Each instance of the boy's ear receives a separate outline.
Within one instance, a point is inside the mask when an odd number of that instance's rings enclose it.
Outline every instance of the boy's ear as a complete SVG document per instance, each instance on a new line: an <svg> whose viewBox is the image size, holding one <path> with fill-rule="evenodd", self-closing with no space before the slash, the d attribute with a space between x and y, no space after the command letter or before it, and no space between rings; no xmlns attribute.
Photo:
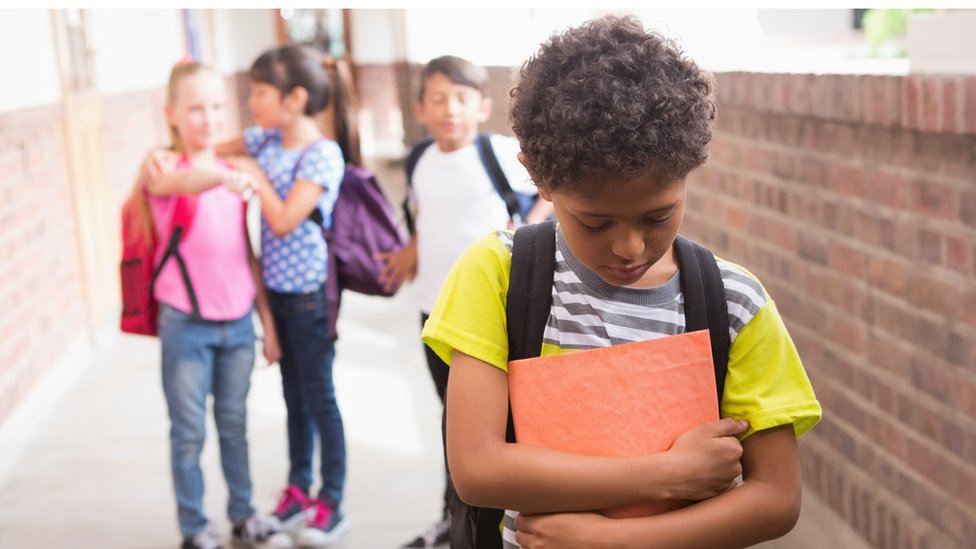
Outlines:
<svg viewBox="0 0 976 549"><path fill-rule="evenodd" d="M422 124L426 125L425 115L425 111L424 106L422 102L416 102L413 107L415 119Z"/></svg>
<svg viewBox="0 0 976 549"><path fill-rule="evenodd" d="M537 181L535 177L532 173L527 163L523 152L520 151L517 155L517 158L526 170L533 181ZM541 185L536 182L536 187L538 195L545 200L551 202L551 196L549 192Z"/></svg>
<svg viewBox="0 0 976 549"><path fill-rule="evenodd" d="M487 97L483 97L481 102L481 106L479 112L479 123L483 123L487 121L490 117L493 107L493 100Z"/></svg>

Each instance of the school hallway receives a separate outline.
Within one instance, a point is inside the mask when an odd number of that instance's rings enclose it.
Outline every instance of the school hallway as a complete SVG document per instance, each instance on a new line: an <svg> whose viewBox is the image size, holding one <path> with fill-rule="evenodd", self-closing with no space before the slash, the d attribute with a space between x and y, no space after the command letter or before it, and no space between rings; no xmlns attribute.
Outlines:
<svg viewBox="0 0 976 549"><path fill-rule="evenodd" d="M0 432L0 547L5 549L62 548L139 549L174 549L180 545L169 473L168 422L159 376L158 339L112 333L101 333L95 352L75 351L46 377ZM348 452L348 474L345 509L351 523L346 536L335 547L342 549L390 549L402 546L438 515L442 485L439 436L439 407L418 340L419 323L413 286L408 286L392 300L347 294L340 319L335 376L338 397L344 420ZM249 400L249 436L254 502L263 511L271 511L286 471L285 413L278 370L261 363L254 369ZM227 534L230 527L224 515L226 496L211 415L203 458L207 514ZM817 529L811 521L819 508L811 496L806 498L803 520L788 538L762 546L766 549L799 549L821 547L857 547L836 537L839 533Z"/></svg>

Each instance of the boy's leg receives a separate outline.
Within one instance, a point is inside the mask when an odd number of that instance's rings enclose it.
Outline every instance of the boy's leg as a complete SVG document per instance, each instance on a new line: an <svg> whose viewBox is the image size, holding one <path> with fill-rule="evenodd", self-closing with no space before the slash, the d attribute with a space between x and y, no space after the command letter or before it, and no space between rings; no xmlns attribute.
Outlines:
<svg viewBox="0 0 976 549"><path fill-rule="evenodd" d="M423 345L424 350L427 363L434 385L443 407L446 402L446 395L449 372L450 368L429 346ZM442 431L442 454L444 455L445 477L445 486L443 499L442 518L447 518L449 508L448 506L451 483L449 473L447 469L446 450L446 442ZM421 316L421 328L430 316L422 313Z"/></svg>
<svg viewBox="0 0 976 549"><path fill-rule="evenodd" d="M246 400L250 385L250 379L255 357L255 338L251 316L249 312L246 316L236 321L221 323L221 344L216 350L213 393L215 421L219 437L222 468L229 490L228 516L233 523L240 523L256 512L251 502L252 487L249 469L249 457L246 433Z"/></svg>
<svg viewBox="0 0 976 549"><path fill-rule="evenodd" d="M302 395L296 360L296 348L304 344L291 333L292 320L289 316L289 302L292 296L269 292L269 297L282 354L279 362L284 400L286 405L289 461L288 484L295 486L307 495L312 482L312 470L314 443L314 426L306 410Z"/></svg>
<svg viewBox="0 0 976 549"><path fill-rule="evenodd" d="M161 303L159 331L162 348L162 382L170 419L171 468L178 510L178 520L181 532L186 539L206 528L208 521L203 511L204 483L199 461L205 438L205 419L207 398L211 391L213 374L213 346L217 340L217 333L209 322L194 319L190 316Z"/></svg>

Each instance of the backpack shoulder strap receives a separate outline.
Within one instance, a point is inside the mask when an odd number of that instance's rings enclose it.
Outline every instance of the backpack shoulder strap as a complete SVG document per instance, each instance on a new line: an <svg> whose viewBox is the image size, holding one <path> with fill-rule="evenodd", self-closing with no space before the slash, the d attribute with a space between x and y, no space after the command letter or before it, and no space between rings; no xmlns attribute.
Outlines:
<svg viewBox="0 0 976 549"><path fill-rule="evenodd" d="M477 136L475 142L481 161L484 166L495 189L506 205L510 218L518 225L523 223L520 205L518 199L497 159L491 144L491 132L484 132Z"/></svg>
<svg viewBox="0 0 976 549"><path fill-rule="evenodd" d="M555 221L550 220L542 223L522 226L515 231L512 252L512 264L507 295L506 313L509 344L509 360L537 357L542 345L544 331L550 313L553 276L555 265Z"/></svg>
<svg viewBox="0 0 976 549"><path fill-rule="evenodd" d="M697 243L679 235L674 243L680 270L679 276L683 293L686 328L687 332L709 329L709 332L718 399L721 404L728 364L730 342L728 312L724 283L714 255L706 248Z"/></svg>
<svg viewBox="0 0 976 549"><path fill-rule="evenodd" d="M418 162L423 153L434 143L433 137L426 137L413 145L405 158L404 163L407 187L407 194L403 202L402 207L404 214L404 219L410 234L415 234L415 226L409 204L412 185L412 176Z"/></svg>
<svg viewBox="0 0 976 549"><path fill-rule="evenodd" d="M542 345L543 337L551 306L551 295L555 262L555 221L547 221L539 224L522 226L516 230L512 250L512 265L506 307L507 328L509 343L509 360L538 356ZM479 507L474 515L473 544L474 549L496 548L501 546L499 526L503 518L504 510ZM515 442L514 423L509 405L505 439L509 442Z"/></svg>
<svg viewBox="0 0 976 549"><path fill-rule="evenodd" d="M155 268L150 281L149 292L153 292L155 283L164 266L172 256L177 262L181 275L192 309L192 313L195 318L200 318L199 304L184 260L179 250L179 243L188 233L194 221L198 200L197 195L180 195L175 197L174 210L171 223L170 232L165 251L159 263Z"/></svg>

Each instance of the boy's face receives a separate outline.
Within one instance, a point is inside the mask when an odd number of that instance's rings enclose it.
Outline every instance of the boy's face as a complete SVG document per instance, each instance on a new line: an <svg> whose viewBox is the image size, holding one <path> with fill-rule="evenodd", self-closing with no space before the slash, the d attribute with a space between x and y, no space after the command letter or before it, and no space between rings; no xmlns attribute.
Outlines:
<svg viewBox="0 0 976 549"><path fill-rule="evenodd" d="M491 112L491 100L483 97L479 90L460 84L456 84L440 73L433 73L424 83L424 91L422 99L415 107L415 114L418 120L426 126L442 151L447 152L459 149L473 142L477 134L479 125L487 119Z"/></svg>
<svg viewBox="0 0 976 549"><path fill-rule="evenodd" d="M565 239L575 256L587 267L608 283L616 286L651 287L663 284L675 273L677 267L672 252L672 246L683 218L686 184L684 179L665 185L650 176L640 176L629 180L611 180L592 191L568 193L559 191L550 193L540 188L540 196L551 201Z"/></svg>

